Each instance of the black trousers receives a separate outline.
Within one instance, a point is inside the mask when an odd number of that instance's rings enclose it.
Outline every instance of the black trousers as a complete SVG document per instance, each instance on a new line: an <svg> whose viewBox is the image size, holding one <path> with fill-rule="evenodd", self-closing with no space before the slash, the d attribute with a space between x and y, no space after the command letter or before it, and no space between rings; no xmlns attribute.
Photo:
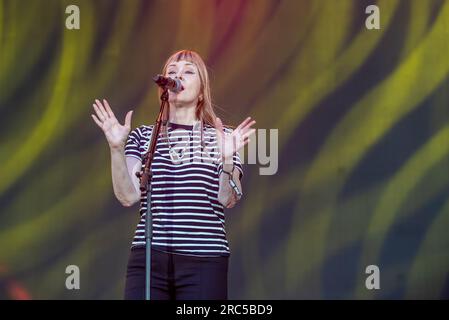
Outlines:
<svg viewBox="0 0 449 320"><path fill-rule="evenodd" d="M150 283L151 287L150 295L150 300L227 300L227 283L228 263L229 257L202 257L190 256L168 253L152 249L151 252L151 279ZM145 247L132 247L130 254L127 269L125 289L125 299L130 300L145 300L145 274L146 270L145 265Z"/></svg>

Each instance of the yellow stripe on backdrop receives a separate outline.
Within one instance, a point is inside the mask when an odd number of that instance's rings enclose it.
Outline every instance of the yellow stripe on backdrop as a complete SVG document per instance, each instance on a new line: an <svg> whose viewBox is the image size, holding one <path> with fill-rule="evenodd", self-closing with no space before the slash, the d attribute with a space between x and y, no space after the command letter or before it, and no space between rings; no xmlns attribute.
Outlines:
<svg viewBox="0 0 449 320"><path fill-rule="evenodd" d="M332 176L334 180L329 183L327 190L320 189L320 197L325 208L321 223L317 228L318 242L308 245L312 256L323 262L328 227L337 204L337 197L346 179L363 155L400 119L415 108L425 97L429 95L446 76L449 68L449 60L447 59L448 43L441 40L448 36L447 20L449 16L449 4L445 3L431 31L426 37L404 62L400 64L395 72L375 88L359 102L351 110L332 132L311 167L301 189L301 193L306 195L301 206L305 208L310 208L313 216L316 204L307 204L307 199L316 193L316 187L326 177ZM292 287L295 283L291 278L298 279L298 261L295 254L297 250L296 241L291 240L288 246L288 272L287 283ZM296 224L292 231L293 236L302 232L301 224ZM315 288L318 295L320 288L319 277ZM439 68L428 68L429 61ZM420 75L419 79L415 79L415 75ZM344 168L343 173L339 168Z"/></svg>
<svg viewBox="0 0 449 320"><path fill-rule="evenodd" d="M411 195L413 189L419 186L419 182L428 171L437 163L449 155L449 124L437 133L422 147L399 169L385 186L384 191L379 198L379 202L375 208L369 222L368 228L364 236L363 250L358 270L364 270L367 265L374 264L379 265L379 257L382 246L385 242L386 235L401 211L401 207ZM358 288L357 297L365 298L370 296L370 292L365 289L363 278L364 274L360 272L361 277L357 283L361 284ZM384 290L390 287L386 284Z"/></svg>
<svg viewBox="0 0 449 320"><path fill-rule="evenodd" d="M104 162L109 160L106 148L102 155L90 160L92 154L97 153L97 146L92 145L76 157L69 153L67 159L63 157L57 162L52 165L52 172L39 179L33 180L22 193L22 197L29 202L25 202L20 198L9 207L5 208L5 212L21 212L22 220L17 225L12 224L0 232L0 243L12 243L12 246L0 246L0 261L7 261L9 265L19 272L26 270L44 262L56 251L67 244L63 241L65 232L70 228L81 228L101 216L108 201L116 201L111 194L111 178L100 169L104 168ZM43 204L39 200L39 193L47 193L41 197L49 203L48 207L41 208ZM82 173L78 180L71 178L72 169ZM49 201L48 193L55 193L59 197L53 202ZM89 162L88 166L79 165L78 161ZM68 189L60 196L58 188ZM47 186L47 190L43 190L42 185ZM47 245L50 250L44 250Z"/></svg>
<svg viewBox="0 0 449 320"><path fill-rule="evenodd" d="M323 2L319 2L317 9L319 13L312 34L307 34L304 45L306 53L300 53L296 59L296 63L281 80L287 84L287 89L278 90L275 88L262 105L267 110L275 105L276 100L282 100L281 96L287 92L294 92L296 96L294 102L287 106L274 126L276 128L281 128L279 145L281 149L293 131L320 100L324 99L326 95L337 89L352 74L357 70L382 37L383 30L370 34L365 30L361 31L349 45L347 49L341 48L341 44L346 34L346 30L351 20L349 15L353 13L352 1L339 2L340 11L336 13L325 6ZM244 243L245 256L254 257L251 259L245 259L245 268L247 276L256 277L251 271L257 266L258 262L255 256L257 242L252 231L257 229L261 214L265 206L266 192L271 189L263 182L270 180L262 177L246 188L252 190L257 187L258 192L247 194L248 200L244 209L245 214L237 226L238 231L233 231L232 240L237 243ZM329 27L328 20L334 21L336 15L342 18L331 27L335 29L342 28L341 32L333 31L335 35L339 34L333 42L333 50L328 49L328 43L323 42L324 30ZM383 8L383 27L387 28L397 6L398 1L386 1L379 4ZM327 51L329 53L323 53L321 63L315 66L317 75L313 69L308 69L307 64L317 52ZM296 277L301 274L301 269L294 263L291 272L291 277L286 277L286 286L294 286ZM291 186L290 192L296 192L298 184ZM291 246L296 246L298 242L290 238ZM301 247L302 252L308 252L307 248ZM243 239L239 239L240 235L248 235ZM273 110L264 112L271 115ZM292 252L289 256L298 256ZM297 85L298 81L304 85ZM321 24L323 29L319 32ZM305 267L306 263L300 263ZM305 56L308 51L309 57Z"/></svg>
<svg viewBox="0 0 449 320"><path fill-rule="evenodd" d="M71 35L65 34L62 52L59 58L59 62L53 68L52 72L55 78L55 81L51 96L47 104L43 109L42 115L38 122L35 126L30 128L25 124L23 132L26 133L25 141L15 142L14 144L8 143L1 146L0 153L2 155L3 169L0 176L0 193L2 193L26 172L41 153L47 148L49 144L63 129L64 113L68 95L70 88L70 81L76 64L77 50L76 42L67 40ZM42 106L35 106L39 108Z"/></svg>
<svg viewBox="0 0 449 320"><path fill-rule="evenodd" d="M447 249L449 245L447 234L447 227L449 224L449 201L446 202L436 218L430 226L413 262L408 278L405 299L440 299L445 281L447 281L447 273L449 269L449 252ZM429 273L429 266L432 266L432 271Z"/></svg>
<svg viewBox="0 0 449 320"><path fill-rule="evenodd" d="M55 7L44 9L43 2L33 1L27 2L25 7L21 1L8 1L0 0L0 7L0 82L1 86L0 97L0 106L5 107L2 102L18 88L21 82L26 81L29 71L45 53L46 46L49 40L48 37L54 27L57 16L57 11ZM37 23L34 16L38 12L44 12L46 18Z"/></svg>

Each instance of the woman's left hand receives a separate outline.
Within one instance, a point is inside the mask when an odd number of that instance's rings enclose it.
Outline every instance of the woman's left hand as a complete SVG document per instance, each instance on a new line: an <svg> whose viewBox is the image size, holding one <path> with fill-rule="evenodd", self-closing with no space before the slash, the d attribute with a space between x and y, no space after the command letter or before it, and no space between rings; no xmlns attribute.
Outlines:
<svg viewBox="0 0 449 320"><path fill-rule="evenodd" d="M232 162L233 155L242 148L250 141L249 136L255 132L255 128L250 127L256 123L255 119L251 121L251 117L246 118L243 122L234 129L231 134L225 134L223 130L223 125L221 120L217 116L215 123L216 130L217 136L217 142L222 161L225 163Z"/></svg>

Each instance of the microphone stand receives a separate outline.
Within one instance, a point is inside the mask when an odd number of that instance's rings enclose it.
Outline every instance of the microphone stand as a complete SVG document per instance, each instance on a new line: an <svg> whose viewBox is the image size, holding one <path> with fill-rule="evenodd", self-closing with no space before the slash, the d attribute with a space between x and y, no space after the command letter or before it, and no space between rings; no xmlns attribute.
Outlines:
<svg viewBox="0 0 449 320"><path fill-rule="evenodd" d="M145 294L146 300L150 300L151 282L151 249L152 227L151 200L151 183L152 175L151 166L154 156L158 137L160 132L162 120L162 116L168 100L169 95L167 89L165 89L161 95L161 102L160 111L152 131L150 144L147 152L144 157L143 161L145 164L142 172L137 172L136 174L140 179L140 188L141 192L146 192L147 198L147 207L145 223L146 256L146 292Z"/></svg>

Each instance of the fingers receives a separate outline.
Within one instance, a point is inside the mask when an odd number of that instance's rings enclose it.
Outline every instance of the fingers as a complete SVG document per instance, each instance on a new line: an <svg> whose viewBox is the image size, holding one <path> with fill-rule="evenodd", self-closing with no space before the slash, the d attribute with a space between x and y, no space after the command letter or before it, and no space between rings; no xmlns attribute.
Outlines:
<svg viewBox="0 0 449 320"><path fill-rule="evenodd" d="M244 127L251 119L251 117L248 117L238 126L237 127L235 130L236 131Z"/></svg>
<svg viewBox="0 0 449 320"><path fill-rule="evenodd" d="M255 120L251 120L251 117L247 117L233 132L234 135L243 135L248 132L251 128L256 122Z"/></svg>
<svg viewBox="0 0 449 320"><path fill-rule="evenodd" d="M251 141L249 138L245 138L243 142L242 147L243 147Z"/></svg>
<svg viewBox="0 0 449 320"><path fill-rule="evenodd" d="M216 117L215 122L216 131L217 141L217 145L219 149L219 155L220 153L222 158L223 157L224 151L225 146L224 145L225 139L223 130L223 126L222 122L220 118Z"/></svg>
<svg viewBox="0 0 449 320"><path fill-rule="evenodd" d="M257 129L252 128L252 129L242 134L242 139L245 139L252 135L256 130Z"/></svg>
<svg viewBox="0 0 449 320"><path fill-rule="evenodd" d="M217 130L221 138L222 135L223 137L223 125L221 120L218 116L215 121L216 130Z"/></svg>
<svg viewBox="0 0 449 320"><path fill-rule="evenodd" d="M96 124L101 128L102 128L102 122L99 120L98 119L95 115L91 114L93 115L91 115Z"/></svg>
<svg viewBox="0 0 449 320"><path fill-rule="evenodd" d="M95 102L94 107L97 112L97 114L102 121L105 121L108 117L109 119L109 115L106 111L101 103L98 99L95 99Z"/></svg>
<svg viewBox="0 0 449 320"><path fill-rule="evenodd" d="M103 102L107 113L110 117L114 117L114 114L108 103L106 99L103 99Z"/></svg>
<svg viewBox="0 0 449 320"><path fill-rule="evenodd" d="M247 132L247 131L251 129L251 125L252 126L257 122L254 120L248 123L243 127L240 129L242 134Z"/></svg>
<svg viewBox="0 0 449 320"><path fill-rule="evenodd" d="M104 114L100 109L97 104L93 104L93 107L95 111L97 116L100 120L102 122L106 121L106 118Z"/></svg>
<svg viewBox="0 0 449 320"><path fill-rule="evenodd" d="M221 119L218 117L217 116L215 122L217 126L223 127L223 125Z"/></svg>
<svg viewBox="0 0 449 320"><path fill-rule="evenodd" d="M131 120L133 112L133 110L129 111L126 115L125 120L125 126L128 128L132 127L131 126Z"/></svg>
<svg viewBox="0 0 449 320"><path fill-rule="evenodd" d="M243 134L242 135L233 137L234 144L234 148L239 150L247 144L250 140L249 136L250 136L257 130L253 128L253 129L250 130Z"/></svg>

